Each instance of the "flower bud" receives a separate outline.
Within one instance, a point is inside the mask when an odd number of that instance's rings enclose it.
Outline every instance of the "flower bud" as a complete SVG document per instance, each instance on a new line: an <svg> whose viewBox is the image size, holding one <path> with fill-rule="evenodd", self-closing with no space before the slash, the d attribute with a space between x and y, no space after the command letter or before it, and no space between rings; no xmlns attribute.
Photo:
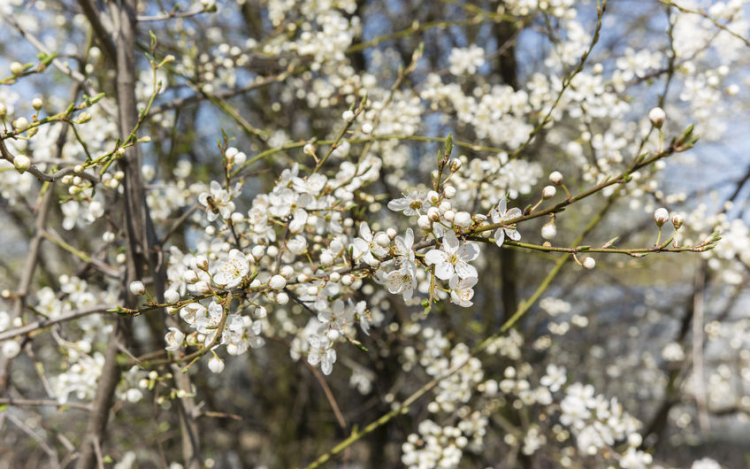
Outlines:
<svg viewBox="0 0 750 469"><path fill-rule="evenodd" d="M591 257L587 257L582 261L582 266L586 269L590 270L595 268L596 264L596 260Z"/></svg>
<svg viewBox="0 0 750 469"><path fill-rule="evenodd" d="M0 119L5 119L5 118L7 115L7 109L5 105L1 103L0 104Z"/></svg>
<svg viewBox="0 0 750 469"><path fill-rule="evenodd" d="M276 296L276 303L280 305L284 305L288 303L289 301L289 297L287 293L283 292L279 292Z"/></svg>
<svg viewBox="0 0 750 469"><path fill-rule="evenodd" d="M449 199L454 197L455 196L457 191L455 187L449 185L444 187L443 192L444 197Z"/></svg>
<svg viewBox="0 0 750 469"><path fill-rule="evenodd" d="M13 163L17 171L22 174L31 167L31 162L30 158L24 155L18 155L14 157Z"/></svg>
<svg viewBox="0 0 750 469"><path fill-rule="evenodd" d="M144 284L140 281L134 281L130 283L129 288L130 292L135 296L139 296L143 295L146 291Z"/></svg>
<svg viewBox="0 0 750 469"><path fill-rule="evenodd" d="M672 217L672 223L675 229L675 230L679 230L681 226L682 226L684 222L684 217L681 215L677 214Z"/></svg>
<svg viewBox="0 0 750 469"><path fill-rule="evenodd" d="M303 153L307 154L305 155L313 156L315 153L315 148L312 144L308 143L309 144L305 144L303 148Z"/></svg>
<svg viewBox="0 0 750 469"><path fill-rule="evenodd" d="M433 205L438 205L440 201L440 198L438 193L434 191L429 191L427 195L427 200Z"/></svg>
<svg viewBox="0 0 750 469"><path fill-rule="evenodd" d="M388 228L386 231L386 233L391 240L395 239L395 238L398 234L396 230L393 228Z"/></svg>
<svg viewBox="0 0 750 469"><path fill-rule="evenodd" d="M544 239L550 240L555 238L557 234L557 230L553 220L548 223L542 226L541 235Z"/></svg>
<svg viewBox="0 0 750 469"><path fill-rule="evenodd" d="M272 245L273 246L269 246L266 251L267 255L273 258L274 258L278 255L279 251L277 247Z"/></svg>
<svg viewBox="0 0 750 469"><path fill-rule="evenodd" d="M24 131L29 127L29 123L27 119L23 117L20 117L14 121L13 124L14 128L19 131Z"/></svg>
<svg viewBox="0 0 750 469"><path fill-rule="evenodd" d="M332 282L336 283L340 281L341 280L341 276L340 273L336 272L332 272L329 276L329 280Z"/></svg>
<svg viewBox="0 0 750 469"><path fill-rule="evenodd" d="M209 267L208 258L204 255L197 255L195 258L195 266L199 269L204 271L208 271Z"/></svg>
<svg viewBox="0 0 750 469"><path fill-rule="evenodd" d="M654 127L660 130L666 118L665 112L661 107L655 107L650 111L648 115L649 119Z"/></svg>
<svg viewBox="0 0 750 469"><path fill-rule="evenodd" d="M208 282L204 281L199 281L194 284L195 290L197 292L202 295L209 294L212 290Z"/></svg>
<svg viewBox="0 0 750 469"><path fill-rule="evenodd" d="M549 185L544 187L542 194L542 198L546 200L550 199L556 195L556 188L553 186Z"/></svg>
<svg viewBox="0 0 750 469"><path fill-rule="evenodd" d="M282 290L286 285L286 280L283 276L279 275L275 275L270 278L269 283L269 287L273 289L274 290Z"/></svg>
<svg viewBox="0 0 750 469"><path fill-rule="evenodd" d="M183 274L183 278L186 283L190 284L194 284L198 282L199 278L196 272L192 270L186 270Z"/></svg>
<svg viewBox="0 0 750 469"><path fill-rule="evenodd" d="M470 227L472 223L472 219L470 213L463 211L459 211L461 212L456 213L454 219L454 224L462 228L466 228Z"/></svg>
<svg viewBox="0 0 750 469"><path fill-rule="evenodd" d="M9 68L10 68L11 73L15 76L19 76L23 74L25 70L25 69L24 65L19 62L15 62L11 63Z"/></svg>
<svg viewBox="0 0 750 469"><path fill-rule="evenodd" d="M373 128L372 124L368 123L365 123L362 127L361 129L362 133L366 134L370 134L373 130Z"/></svg>
<svg viewBox="0 0 750 469"><path fill-rule="evenodd" d="M334 329L330 329L326 334L327 338L332 341L336 341L340 336L340 332L338 330Z"/></svg>
<svg viewBox="0 0 750 469"><path fill-rule="evenodd" d="M83 124L89 122L92 118L91 114L88 112L82 112L78 117L78 122L79 124Z"/></svg>
<svg viewBox="0 0 750 469"><path fill-rule="evenodd" d="M668 211L664 208L658 208L654 213L653 217L656 223L659 227L662 227L669 219L669 215Z"/></svg>
<svg viewBox="0 0 750 469"><path fill-rule="evenodd" d="M218 357L214 356L209 360L208 365L209 370L214 373L218 374L222 372L224 370L225 366L224 362L220 359Z"/></svg>
<svg viewBox="0 0 750 469"><path fill-rule="evenodd" d="M39 111L43 106L43 100L39 98L34 98L31 103L33 108L37 111Z"/></svg>
<svg viewBox="0 0 750 469"><path fill-rule="evenodd" d="M563 179L563 175L558 171L553 171L549 176L549 180L552 184L559 185L562 183Z"/></svg>
<svg viewBox="0 0 750 469"><path fill-rule="evenodd" d="M175 303L179 301L180 300L180 296L179 292L173 289L170 289L165 291L164 296L166 302L172 304L170 303Z"/></svg>
<svg viewBox="0 0 750 469"><path fill-rule="evenodd" d="M347 274L341 277L341 283L346 286L350 286L354 282L354 278L352 275L348 274Z"/></svg>
<svg viewBox="0 0 750 469"><path fill-rule="evenodd" d="M342 115L343 120L348 121L352 120L354 117L354 112L351 110L346 110Z"/></svg>
<svg viewBox="0 0 750 469"><path fill-rule="evenodd" d="M382 247L387 247L390 245L391 241L390 237L384 232L380 232L375 235L374 240L376 244Z"/></svg>
<svg viewBox="0 0 750 469"><path fill-rule="evenodd" d="M450 162L450 171L453 173L457 172L462 166L462 162L458 159L452 159Z"/></svg>
<svg viewBox="0 0 750 469"><path fill-rule="evenodd" d="M418 226L423 230L431 230L432 228L432 222L429 217L425 215L421 215L418 219Z"/></svg>
<svg viewBox="0 0 750 469"><path fill-rule="evenodd" d="M446 210L443 215L446 220L450 222L453 222L455 218L456 213L452 210Z"/></svg>
<svg viewBox="0 0 750 469"><path fill-rule="evenodd" d="M436 222L440 220L440 212L438 208L436 207L430 207L430 208L427 213L427 216L431 222Z"/></svg>

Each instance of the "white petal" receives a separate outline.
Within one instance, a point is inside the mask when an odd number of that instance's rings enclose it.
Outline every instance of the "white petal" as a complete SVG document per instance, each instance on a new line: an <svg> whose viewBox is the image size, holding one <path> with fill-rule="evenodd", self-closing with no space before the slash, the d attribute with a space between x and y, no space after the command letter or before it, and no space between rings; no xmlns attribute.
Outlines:
<svg viewBox="0 0 750 469"><path fill-rule="evenodd" d="M504 230L502 227L497 229L494 235L496 245L500 247L501 247L504 242L505 237Z"/></svg>
<svg viewBox="0 0 750 469"><path fill-rule="evenodd" d="M441 263L436 265L435 270L435 274L439 279L443 280L447 280L451 278L454 274L454 270L453 266L449 263Z"/></svg>

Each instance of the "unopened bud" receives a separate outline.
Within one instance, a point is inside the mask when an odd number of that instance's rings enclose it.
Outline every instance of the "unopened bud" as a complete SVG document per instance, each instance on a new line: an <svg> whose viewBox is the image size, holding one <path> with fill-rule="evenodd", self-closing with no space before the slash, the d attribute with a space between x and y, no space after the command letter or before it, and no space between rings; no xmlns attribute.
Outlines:
<svg viewBox="0 0 750 469"><path fill-rule="evenodd" d="M545 239L550 240L555 238L557 234L557 230L554 221L550 221L549 223L545 224L542 228L541 232L541 236Z"/></svg>
<svg viewBox="0 0 750 469"><path fill-rule="evenodd" d="M550 199L556 195L556 188L553 186L549 185L544 187L542 194L542 198L546 200Z"/></svg>
<svg viewBox="0 0 750 469"><path fill-rule="evenodd" d="M559 185L562 183L563 179L563 175L558 171L554 171L549 175L549 179L552 184Z"/></svg>
<svg viewBox="0 0 750 469"><path fill-rule="evenodd" d="M34 98L31 103L33 108L37 111L39 111L43 106L43 100L39 98Z"/></svg>
<svg viewBox="0 0 750 469"><path fill-rule="evenodd" d="M398 233L397 232L394 228L388 228L386 231L386 233L391 240L395 239Z"/></svg>
<svg viewBox="0 0 750 469"><path fill-rule="evenodd" d="M438 193L434 191L429 191L427 195L427 200L433 205L438 205L440 201L440 198Z"/></svg>
<svg viewBox="0 0 750 469"><path fill-rule="evenodd" d="M279 275L274 275L269 281L269 287L275 290L282 290L286 285L286 280L283 276Z"/></svg>
<svg viewBox="0 0 750 469"><path fill-rule="evenodd" d="M677 214L672 217L672 223L675 229L675 230L679 230L682 225L683 225L684 221L684 217L681 215Z"/></svg>
<svg viewBox="0 0 750 469"><path fill-rule="evenodd" d="M461 212L456 213L454 219L454 224L464 229L470 227L472 223L472 219L470 213L463 211L459 211Z"/></svg>
<svg viewBox="0 0 750 469"><path fill-rule="evenodd" d="M662 227L669 219L669 215L668 211L664 208L658 208L654 213L653 217L656 223L659 227Z"/></svg>
<svg viewBox="0 0 750 469"><path fill-rule="evenodd" d="M436 222L440 220L440 212L438 208L436 207L430 207L430 209L428 209L427 215L429 219L433 222Z"/></svg>
<svg viewBox="0 0 750 469"><path fill-rule="evenodd" d="M423 230L431 230L432 228L432 222L429 217L425 215L421 215L418 219L418 226Z"/></svg>
<svg viewBox="0 0 750 469"><path fill-rule="evenodd" d="M10 68L11 73L15 76L19 76L23 74L25 69L24 65L19 62L14 62L12 63L11 63L9 68Z"/></svg>
<svg viewBox="0 0 750 469"><path fill-rule="evenodd" d="M587 257L583 260L582 265L584 268L589 270L594 269L596 265L596 261L591 257Z"/></svg>
<svg viewBox="0 0 750 469"><path fill-rule="evenodd" d="M312 144L308 143L309 144L304 145L303 150L304 153L310 156L313 156L315 153L315 148Z"/></svg>
<svg viewBox="0 0 750 469"><path fill-rule="evenodd" d="M390 244L391 240L389 236L384 232L380 232L375 235L374 240L376 244L382 247L388 247Z"/></svg>
<svg viewBox="0 0 750 469"><path fill-rule="evenodd" d="M130 283L129 288L130 292L135 296L140 296L144 294L146 290L144 285L143 282L139 281L134 281Z"/></svg>
<svg viewBox="0 0 750 469"><path fill-rule="evenodd" d="M195 264L197 268L204 271L208 271L209 265L207 257L204 255L199 255L195 257Z"/></svg>
<svg viewBox="0 0 750 469"><path fill-rule="evenodd" d="M192 270L186 270L183 274L183 278L186 283L190 284L194 284L198 282L199 278L196 272Z"/></svg>
<svg viewBox="0 0 750 469"><path fill-rule="evenodd" d="M7 109L5 105L4 104L0 104L0 119L4 119L7 115Z"/></svg>
<svg viewBox="0 0 750 469"><path fill-rule="evenodd" d="M450 185L445 187L444 186L443 193L444 197L449 199L454 197L455 196L457 191L455 187Z"/></svg>
<svg viewBox="0 0 750 469"><path fill-rule="evenodd" d="M462 164L460 160L456 159L452 159L450 163L450 171L453 173L457 172L462 166Z"/></svg>
<svg viewBox="0 0 750 469"><path fill-rule="evenodd" d="M653 125L655 127L660 130L666 118L665 112L661 107L656 107L650 110L648 115L649 119Z"/></svg>
<svg viewBox="0 0 750 469"><path fill-rule="evenodd" d="M22 131L26 130L29 126L29 123L27 119L23 117L20 117L14 121L13 124L14 128L18 130L18 131Z"/></svg>
<svg viewBox="0 0 750 469"><path fill-rule="evenodd" d="M31 167L31 162L30 158L24 155L18 155L14 158L13 162L16 169L20 174L22 174Z"/></svg>

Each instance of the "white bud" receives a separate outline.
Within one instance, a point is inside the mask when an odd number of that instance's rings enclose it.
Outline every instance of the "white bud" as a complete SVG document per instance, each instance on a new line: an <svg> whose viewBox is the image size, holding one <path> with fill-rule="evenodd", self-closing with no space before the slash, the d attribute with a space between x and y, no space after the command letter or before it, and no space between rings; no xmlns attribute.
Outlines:
<svg viewBox="0 0 750 469"><path fill-rule="evenodd" d="M135 296L139 296L144 294L146 290L144 285L143 282L139 281L134 281L130 283L129 288L130 292Z"/></svg>
<svg viewBox="0 0 750 469"><path fill-rule="evenodd" d="M554 171L549 175L549 179L552 184L559 185L562 183L563 179L563 175L558 171Z"/></svg>
<svg viewBox="0 0 750 469"><path fill-rule="evenodd" d="M9 67L11 72L14 76L19 76L23 74L25 69L24 65L19 62L12 62Z"/></svg>
<svg viewBox="0 0 750 469"><path fill-rule="evenodd" d="M461 228L467 228L471 226L472 222L472 218L469 213L464 211L456 212L453 223Z"/></svg>
<svg viewBox="0 0 750 469"><path fill-rule="evenodd" d="M27 119L24 117L20 117L14 121L13 124L14 128L19 131L23 131L27 129L29 127L29 123Z"/></svg>
<svg viewBox="0 0 750 469"><path fill-rule="evenodd" d="M327 252L323 252L320 257L320 261L323 266L329 266L333 264L334 260L333 256L329 253Z"/></svg>
<svg viewBox="0 0 750 469"><path fill-rule="evenodd" d="M648 117L651 122L657 129L661 129L666 117L665 111L659 107L655 107L649 112Z"/></svg>
<svg viewBox="0 0 750 469"><path fill-rule="evenodd" d="M269 287L273 289L274 290L282 290L286 285L286 280L283 276L279 275L275 275L270 278L269 283Z"/></svg>
<svg viewBox="0 0 750 469"><path fill-rule="evenodd" d="M434 191L429 191L427 195L427 200L433 205L438 205L440 201L440 198L438 193Z"/></svg>
<svg viewBox="0 0 750 469"><path fill-rule="evenodd" d="M354 112L351 110L346 110L342 115L343 120L348 121L352 120L354 117Z"/></svg>
<svg viewBox="0 0 750 469"><path fill-rule="evenodd" d="M266 251L266 252L270 257L274 258L278 255L279 251L277 247L275 246L269 246Z"/></svg>
<svg viewBox="0 0 750 469"><path fill-rule="evenodd" d="M117 254L115 259L118 264L124 264L127 260L127 255L124 253L121 253Z"/></svg>
<svg viewBox="0 0 750 469"><path fill-rule="evenodd" d="M372 124L368 123L365 123L362 127L361 129L364 134L369 134L373 131L373 127Z"/></svg>
<svg viewBox="0 0 750 469"><path fill-rule="evenodd" d="M13 340L10 340L2 343L2 355L7 358L11 358L15 357L19 354L21 350L21 346L18 342Z"/></svg>
<svg viewBox="0 0 750 469"><path fill-rule="evenodd" d="M457 191L455 187L456 186L454 186L449 185L444 187L443 192L444 197L449 199L454 197L455 196Z"/></svg>
<svg viewBox="0 0 750 469"><path fill-rule="evenodd" d="M659 208L655 210L653 217L656 223L659 227L663 226L669 219L669 215L668 211L664 208Z"/></svg>
<svg viewBox="0 0 750 469"><path fill-rule="evenodd" d="M326 334L327 338L332 341L336 341L340 336L340 334L338 330L334 329L330 329Z"/></svg>
<svg viewBox="0 0 750 469"><path fill-rule="evenodd" d="M456 213L452 210L446 210L443 214L444 217L447 221L452 222L454 221Z"/></svg>
<svg viewBox="0 0 750 469"><path fill-rule="evenodd" d="M546 200L550 199L556 195L556 188L553 186L549 185L544 187L542 194L542 198Z"/></svg>
<svg viewBox="0 0 750 469"><path fill-rule="evenodd" d="M205 228L205 232L207 236L212 237L216 234L216 229L213 225L209 225Z"/></svg>
<svg viewBox="0 0 750 469"><path fill-rule="evenodd" d="M458 159L452 159L450 162L450 171L454 173L458 171L462 166L462 162Z"/></svg>
<svg viewBox="0 0 750 469"><path fill-rule="evenodd" d="M672 217L672 223L675 229L675 230L679 230L681 226L682 226L684 222L684 217L681 215L677 214Z"/></svg>
<svg viewBox="0 0 750 469"><path fill-rule="evenodd" d="M25 173L25 171L29 169L31 165L31 161L30 158L24 155L18 155L14 157L13 163L17 171L21 174Z"/></svg>
<svg viewBox="0 0 750 469"><path fill-rule="evenodd" d="M170 289L165 291L164 296L166 302L171 304L174 303L178 302L180 300L180 296L179 292L173 289Z"/></svg>
<svg viewBox="0 0 750 469"><path fill-rule="evenodd" d="M556 226L555 226L554 222L549 222L543 226L541 232L541 236L545 239L550 240L555 238L557 234Z"/></svg>
<svg viewBox="0 0 750 469"><path fill-rule="evenodd" d="M234 157L234 164L240 166L244 165L246 161L247 157L245 153L243 152L238 152Z"/></svg>
<svg viewBox="0 0 750 469"><path fill-rule="evenodd" d="M252 248L251 252L253 257L257 260L261 259L264 256L265 252L265 247L261 245L257 245Z"/></svg>
<svg viewBox="0 0 750 469"><path fill-rule="evenodd" d="M340 281L341 279L341 275L337 272L332 272L329 276L329 280L335 283Z"/></svg>
<svg viewBox="0 0 750 469"><path fill-rule="evenodd" d="M43 107L43 100L39 98L34 98L31 103L33 108L38 111Z"/></svg>
<svg viewBox="0 0 750 469"><path fill-rule="evenodd" d="M186 270L183 274L183 279L186 283L190 284L194 284L199 281L199 278L196 272L192 270Z"/></svg>
<svg viewBox="0 0 750 469"><path fill-rule="evenodd" d="M586 257L582 262L582 266L586 269L590 270L595 268L596 264L596 262L594 258L590 257Z"/></svg>
<svg viewBox="0 0 750 469"><path fill-rule="evenodd" d="M202 255L197 255L195 258L195 264L197 268L204 271L208 271L209 265L208 260L206 256L201 254Z"/></svg>
<svg viewBox="0 0 750 469"><path fill-rule="evenodd" d="M292 277L294 273L294 269L291 265L286 265L281 268L279 273L285 278L287 278L287 279Z"/></svg>
<svg viewBox="0 0 750 469"><path fill-rule="evenodd" d="M224 362L220 359L218 357L214 356L209 360L208 365L209 370L214 373L218 374L222 372L224 370L225 366Z"/></svg>
<svg viewBox="0 0 750 469"><path fill-rule="evenodd" d="M388 247L390 244L391 240L389 236L384 232L380 232L375 235L374 240L376 244L382 247Z"/></svg>
<svg viewBox="0 0 750 469"><path fill-rule="evenodd" d="M305 144L303 148L303 153L307 154L307 155L311 156L315 154L315 148L312 144L308 143L309 144Z"/></svg>
<svg viewBox="0 0 750 469"><path fill-rule="evenodd" d="M203 295L208 294L212 291L210 285L205 281L199 281L194 284L195 289L198 293Z"/></svg>
<svg viewBox="0 0 750 469"><path fill-rule="evenodd" d="M431 230L432 228L432 222L429 217L425 215L421 215L418 219L418 226L423 230Z"/></svg>
<svg viewBox="0 0 750 469"><path fill-rule="evenodd" d="M348 274L347 274L341 277L341 283L346 286L350 286L354 282L354 278L352 275Z"/></svg>
<svg viewBox="0 0 750 469"><path fill-rule="evenodd" d="M440 212L438 208L436 207L431 207L428 209L427 216L431 222L436 222L440 220Z"/></svg>
<svg viewBox="0 0 750 469"><path fill-rule="evenodd" d="M284 305L288 303L289 301L289 297L287 293L283 292L279 292L276 297L276 303L280 305Z"/></svg>

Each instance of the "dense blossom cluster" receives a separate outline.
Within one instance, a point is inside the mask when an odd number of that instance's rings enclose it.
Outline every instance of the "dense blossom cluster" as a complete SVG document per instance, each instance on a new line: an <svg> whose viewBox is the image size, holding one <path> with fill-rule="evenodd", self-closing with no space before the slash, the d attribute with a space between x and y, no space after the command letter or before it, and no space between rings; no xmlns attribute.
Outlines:
<svg viewBox="0 0 750 469"><path fill-rule="evenodd" d="M609 294L590 269L639 266L644 257L689 251L705 265L701 279L738 294L749 278L750 232L740 201L746 177L731 196L720 191L708 203L667 176L671 157L691 150L697 138L720 143L735 130L729 116L740 115L746 78L736 70L746 59L749 26L745 1L716 2L704 11L698 1L663 2L664 19L653 24L660 34L642 40L636 35L604 52L598 42L624 34L600 7L568 0L508 0L488 9L450 2L435 9L451 21L414 21L385 35L372 35L381 22L400 20L354 0L270 0L266 2L197 2L192 11L157 15L156 6L140 6L139 22L176 22L152 37L151 48L132 76L138 122L130 137L119 125L112 73L101 72L111 53L100 37L84 47L62 33L41 29L37 17L78 28L90 21L85 12L50 9L49 2L11 0L0 5L0 26L41 37L37 63L10 62L0 81L0 194L3 209L35 247L26 262L9 255L1 268L32 265L2 283L0 373L5 387L7 362L28 355L41 374L47 404L93 403L106 372L105 346L119 331L108 315L119 314L132 325L118 351L119 384L112 386L118 406L150 400L167 410L177 403L183 411L206 389L225 389L241 365L284 370L273 350L283 346L287 366L302 362L315 373L343 430L351 432L326 381L345 376L349 387L396 413L404 401L424 409L400 443L400 461L411 469L466 467L470 458L501 451L563 466L662 467L646 419L657 399L673 407L663 418L685 433L712 412L750 408L745 389L750 381L749 320L732 316L732 301L716 314L696 295L686 318L675 322L676 308L647 297L631 316L643 322L620 327L630 316L605 317L615 308L547 291L567 259L582 279L563 288L596 288L596 298ZM72 99L51 94L26 99L24 85L41 92L52 68L77 81ZM544 43L528 68L508 64L508 56ZM621 213L603 235L592 231L612 206ZM644 330L665 332L637 354L632 351ZM524 251L554 257L555 266L515 258ZM536 291L519 287L518 281L550 275ZM209 384L183 384L202 369L210 370ZM127 469L142 455L126 451L116 467ZM253 38L237 35L236 20L252 24ZM204 100L215 106L209 113L182 111ZM716 460L695 460L691 469L719 469ZM597 342L598 327L614 333L607 345ZM23 377L7 396L33 388ZM248 109L227 100L247 94ZM129 192L135 182L144 188L134 202ZM684 160L705 167L700 155L688 154ZM205 402L184 414L195 420ZM143 220L128 218L143 203ZM408 396L430 396L417 406ZM134 168L135 150L145 162Z"/></svg>

